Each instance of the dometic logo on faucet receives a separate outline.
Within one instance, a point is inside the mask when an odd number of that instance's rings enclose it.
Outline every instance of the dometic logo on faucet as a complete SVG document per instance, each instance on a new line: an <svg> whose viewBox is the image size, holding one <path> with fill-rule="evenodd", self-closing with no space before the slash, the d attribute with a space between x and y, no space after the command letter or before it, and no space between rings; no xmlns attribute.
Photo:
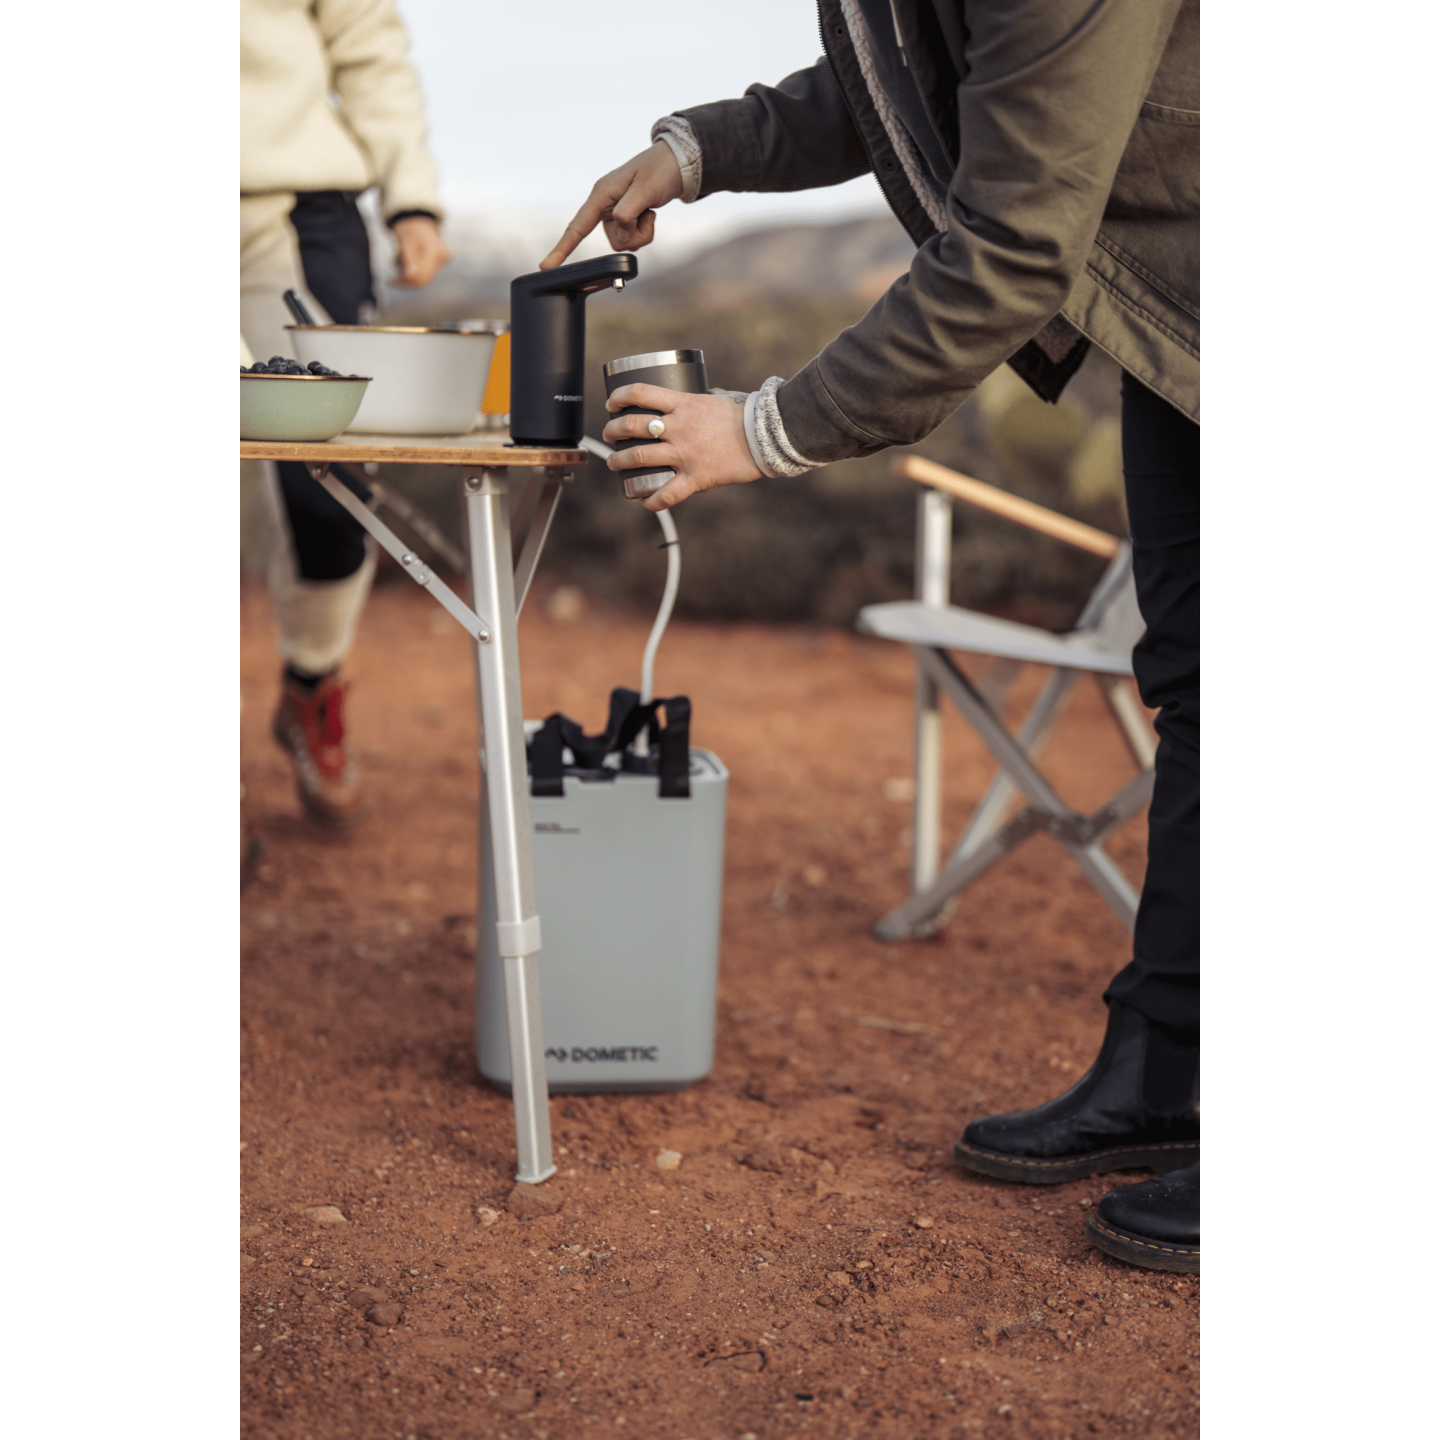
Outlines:
<svg viewBox="0 0 1440 1440"><path fill-rule="evenodd" d="M658 1046L621 1046L617 1047L601 1047L547 1048L545 1054L547 1059L553 1059L559 1062L620 1062L624 1063L643 1062L658 1062Z"/></svg>
<svg viewBox="0 0 1440 1440"><path fill-rule="evenodd" d="M554 401L561 402L583 402L585 396L581 395L571 395L557 394L552 397Z"/></svg>

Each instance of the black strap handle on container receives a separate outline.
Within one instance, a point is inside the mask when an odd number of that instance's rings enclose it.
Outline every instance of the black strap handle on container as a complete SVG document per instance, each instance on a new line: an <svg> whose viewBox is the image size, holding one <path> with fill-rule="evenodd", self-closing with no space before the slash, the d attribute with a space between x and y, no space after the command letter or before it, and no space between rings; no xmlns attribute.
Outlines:
<svg viewBox="0 0 1440 1440"><path fill-rule="evenodd" d="M569 747L575 758L575 768L596 772L595 778L612 778L614 773L602 765L608 755L626 750L643 727L648 728L652 751L658 746L659 797L664 798L689 798L689 733L691 705L684 695L641 704L638 692L617 687L611 694L609 720L604 734L586 737L578 723L558 713L550 715L528 743L532 797L562 797L564 793L564 750ZM657 711L664 707L666 722L661 728Z"/></svg>

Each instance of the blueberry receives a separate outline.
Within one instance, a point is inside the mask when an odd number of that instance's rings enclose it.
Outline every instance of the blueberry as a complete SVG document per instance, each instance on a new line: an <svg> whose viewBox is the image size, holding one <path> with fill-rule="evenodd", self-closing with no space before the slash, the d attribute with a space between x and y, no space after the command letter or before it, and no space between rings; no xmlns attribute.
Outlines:
<svg viewBox="0 0 1440 1440"><path fill-rule="evenodd" d="M325 368L322 363L317 360L312 360L306 367L309 373L318 375L325 373Z"/></svg>
<svg viewBox="0 0 1440 1440"><path fill-rule="evenodd" d="M251 368L250 373L255 374L270 374L269 367L263 362L257 362Z"/></svg>

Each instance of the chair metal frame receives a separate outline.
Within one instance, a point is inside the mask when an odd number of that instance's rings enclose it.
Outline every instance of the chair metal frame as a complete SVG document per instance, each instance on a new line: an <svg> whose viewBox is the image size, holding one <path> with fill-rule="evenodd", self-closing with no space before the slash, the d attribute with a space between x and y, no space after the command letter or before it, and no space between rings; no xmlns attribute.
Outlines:
<svg viewBox="0 0 1440 1440"><path fill-rule="evenodd" d="M858 621L860 631L906 643L916 659L912 894L873 927L878 938L893 940L927 937L945 925L960 892L1031 835L1044 832L1060 842L1122 923L1133 930L1139 899L1134 889L1103 846L1106 838L1148 804L1153 789L1156 736L1132 686L1131 650L1144 629L1135 599L1129 544L912 455L896 459L893 470L926 486L917 498L916 601L866 607ZM1111 560L1072 631L1062 636L949 605L953 495ZM1101 806L1087 814L1070 809L1037 766L1038 757L1078 679L1093 675L1140 772ZM942 694L965 717L1000 766L942 867L941 854ZM1005 696L1024 662L1052 665L1051 674L1017 732L1012 735L1001 718ZM954 660L953 651L993 656L988 674L975 680ZM1010 819L1005 819L1018 795L1025 803Z"/></svg>

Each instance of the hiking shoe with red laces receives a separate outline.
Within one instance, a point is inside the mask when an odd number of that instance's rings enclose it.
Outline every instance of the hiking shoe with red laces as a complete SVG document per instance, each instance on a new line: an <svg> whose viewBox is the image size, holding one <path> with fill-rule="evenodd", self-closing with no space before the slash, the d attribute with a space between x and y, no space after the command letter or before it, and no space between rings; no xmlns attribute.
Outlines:
<svg viewBox="0 0 1440 1440"><path fill-rule="evenodd" d="M345 748L344 703L349 687L331 675L325 676L311 692L287 676L282 677L282 696L272 724L276 741L290 754L295 767L297 793L308 815L326 825L344 825L360 818L361 800L357 768Z"/></svg>

